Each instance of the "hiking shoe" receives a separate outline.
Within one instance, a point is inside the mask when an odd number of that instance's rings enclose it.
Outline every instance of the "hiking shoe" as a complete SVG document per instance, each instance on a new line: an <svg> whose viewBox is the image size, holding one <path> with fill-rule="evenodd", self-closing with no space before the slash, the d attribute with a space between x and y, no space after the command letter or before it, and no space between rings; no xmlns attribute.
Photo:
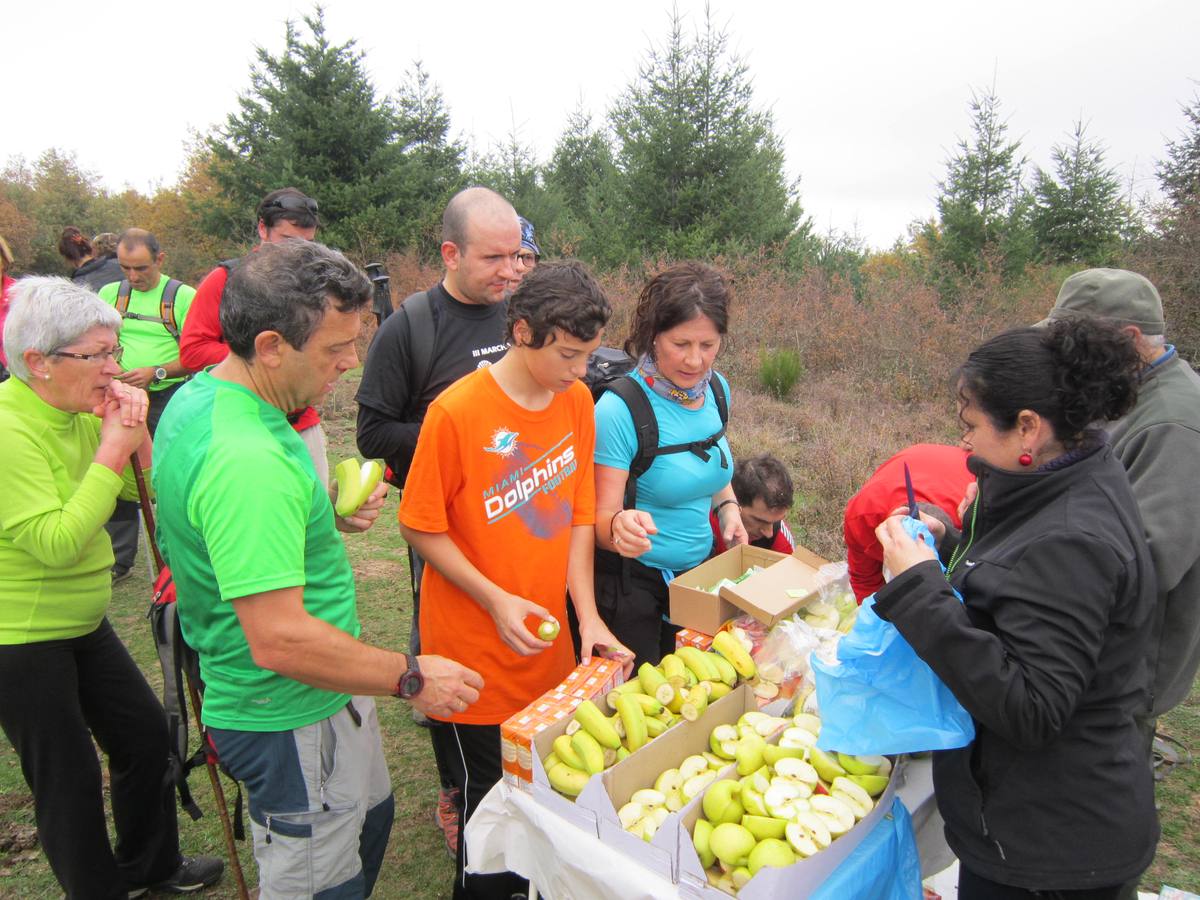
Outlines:
<svg viewBox="0 0 1200 900"><path fill-rule="evenodd" d="M459 817L456 802L460 794L457 788L439 790L438 801L435 810L435 822L443 832L448 852L452 858L456 858L459 838Z"/></svg>
<svg viewBox="0 0 1200 900"><path fill-rule="evenodd" d="M119 570L114 567L111 571L111 585L115 586L124 582L133 577L133 571L132 567L124 570Z"/></svg>
<svg viewBox="0 0 1200 900"><path fill-rule="evenodd" d="M204 856L189 857L185 856L180 866L170 878L150 886L151 890L168 893L183 894L196 892L216 884L222 877L224 865L220 858ZM135 896L131 890L130 897Z"/></svg>

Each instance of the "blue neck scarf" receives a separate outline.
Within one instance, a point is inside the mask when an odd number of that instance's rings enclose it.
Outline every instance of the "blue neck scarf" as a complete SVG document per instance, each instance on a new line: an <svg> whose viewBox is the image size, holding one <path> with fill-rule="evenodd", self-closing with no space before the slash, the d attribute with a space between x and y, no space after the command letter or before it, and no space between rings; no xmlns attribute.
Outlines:
<svg viewBox="0 0 1200 900"><path fill-rule="evenodd" d="M707 370L696 385L690 388L683 388L676 385L664 376L660 374L656 365L649 355L643 355L638 362L638 370L651 390L660 396L677 403L682 404L695 401L704 397L713 374L711 368Z"/></svg>

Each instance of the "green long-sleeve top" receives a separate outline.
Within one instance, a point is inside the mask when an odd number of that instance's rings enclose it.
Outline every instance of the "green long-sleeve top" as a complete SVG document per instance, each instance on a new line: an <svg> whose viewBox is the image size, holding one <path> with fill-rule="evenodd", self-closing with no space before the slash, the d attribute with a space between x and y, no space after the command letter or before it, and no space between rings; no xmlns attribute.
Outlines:
<svg viewBox="0 0 1200 900"><path fill-rule="evenodd" d="M99 419L88 413L68 413L47 404L22 381L11 377L0 386L0 645L22 644L82 636L98 627L111 597L111 570L114 560L110 540L103 526L113 512L118 495L132 500L137 494L131 466L124 479L93 460L99 444Z"/></svg>

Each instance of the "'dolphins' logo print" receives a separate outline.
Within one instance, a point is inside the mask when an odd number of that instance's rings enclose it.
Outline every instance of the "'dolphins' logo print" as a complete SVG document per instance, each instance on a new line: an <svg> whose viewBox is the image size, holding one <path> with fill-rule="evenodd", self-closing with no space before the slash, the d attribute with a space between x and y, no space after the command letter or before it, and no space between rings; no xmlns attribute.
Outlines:
<svg viewBox="0 0 1200 900"><path fill-rule="evenodd" d="M516 452L518 433L502 428L498 428L491 437L491 444L482 448L487 452L506 458L510 457Z"/></svg>

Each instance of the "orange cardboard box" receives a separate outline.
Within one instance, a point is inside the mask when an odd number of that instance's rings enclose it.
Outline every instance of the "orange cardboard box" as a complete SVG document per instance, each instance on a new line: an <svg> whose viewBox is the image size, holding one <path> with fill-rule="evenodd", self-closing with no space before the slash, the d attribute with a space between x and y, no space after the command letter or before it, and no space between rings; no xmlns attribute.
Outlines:
<svg viewBox="0 0 1200 900"><path fill-rule="evenodd" d="M675 644L677 649L687 646L694 647L703 651L709 651L714 636L688 628L682 628L676 635L676 639Z"/></svg>
<svg viewBox="0 0 1200 900"><path fill-rule="evenodd" d="M568 674L564 681L535 700L501 725L502 768L506 782L526 790L534 779L532 759L534 740L538 734L570 717L580 702L585 699L605 698L608 692L624 681L621 664L595 656L588 664L578 666Z"/></svg>

